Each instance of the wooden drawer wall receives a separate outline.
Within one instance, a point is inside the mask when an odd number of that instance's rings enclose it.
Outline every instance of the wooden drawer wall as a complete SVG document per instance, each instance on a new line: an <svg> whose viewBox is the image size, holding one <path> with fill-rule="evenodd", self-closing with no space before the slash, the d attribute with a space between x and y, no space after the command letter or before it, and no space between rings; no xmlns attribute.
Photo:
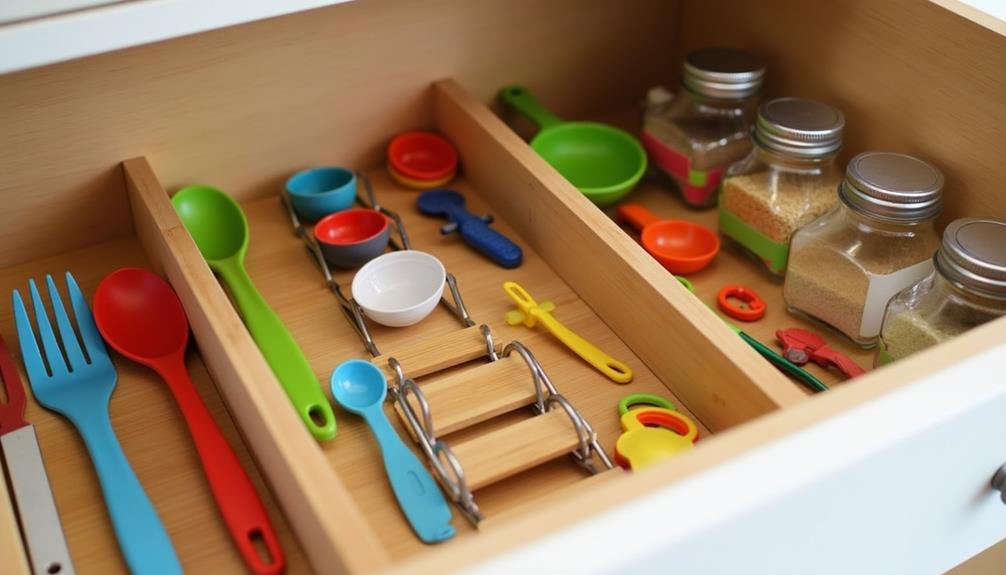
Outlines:
<svg viewBox="0 0 1006 575"><path fill-rule="evenodd" d="M464 150L466 175L503 217L647 365L717 432L785 406L800 405L794 412L755 422L745 430L764 442L797 432L817 421L1006 339L1003 321L929 356L926 364L907 363L875 375L824 404L804 405L804 393L756 356L610 222L594 225L589 204L481 107L504 83L524 82L561 115L572 118L634 109L647 86L672 83L680 57L691 47L713 44L744 46L765 56L769 65L767 96L792 94L828 100L847 113L846 155L879 147L914 153L935 162L947 175L947 206L942 222L964 215L1006 216L1006 139L1006 39L929 3L911 0L877 3L864 0L759 3L725 0L705 2L635 1L463 2L458 0L362 1L0 77L1 195L9 209L0 211L0 268L137 233L157 262L186 238L184 228L158 229L157 218L133 226L151 214L129 212L145 180L148 194L207 181L245 200L275 193L289 172L322 162L366 168L379 165L386 136L407 128L440 126ZM561 503L506 526L497 538L482 537L431 551L415 563L417 569L466 563L618 504L618 486L597 486L598 497ZM324 505L318 499L281 497L287 516L311 515L323 506L350 510L345 525L329 522L325 530L300 529L298 535L316 563L364 571L376 565L357 553L375 545L369 534L351 532L361 521L347 493L336 484ZM631 478L633 493L649 491L747 451L756 441L728 434L687 458L679 469ZM296 454L277 449L270 439L291 421L270 428L243 427L247 441L271 446L256 455L297 471L270 477L273 489L288 493L307 485L322 493L313 464L296 468ZM227 344L202 350L223 359L214 375L233 412L251 412L253 405L245 385L263 366L242 363ZM210 314L192 319L195 329L206 331L220 301L205 297L203 279L189 277L175 288ZM134 169L131 188L121 174L119 160L146 154L158 175ZM665 324L689 326L674 342L678 356L654 342ZM577 234L584 242L571 247L551 240L542 219L556 222L564 237ZM610 280L595 283L588 261L598 257L612 264ZM658 302L658 310L624 309L625 301ZM472 97L450 82L427 88L431 79L455 76ZM227 325L237 340L248 339L239 325Z"/></svg>

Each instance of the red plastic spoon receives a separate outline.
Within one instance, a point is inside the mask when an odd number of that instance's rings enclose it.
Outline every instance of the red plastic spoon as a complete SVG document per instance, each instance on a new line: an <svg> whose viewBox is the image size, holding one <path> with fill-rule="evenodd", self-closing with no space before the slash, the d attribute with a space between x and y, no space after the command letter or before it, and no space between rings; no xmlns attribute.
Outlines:
<svg viewBox="0 0 1006 575"><path fill-rule="evenodd" d="M275 575L285 571L285 558L272 525L257 492L238 459L193 386L185 364L185 354L189 331L186 315L177 296L169 284L157 275L142 268L122 268L108 275L99 285L94 297L93 312L98 329L105 340L123 356L154 369L168 384L186 419L212 491L225 522L249 569L258 575ZM259 556L255 542L260 540L268 554L267 558Z"/></svg>

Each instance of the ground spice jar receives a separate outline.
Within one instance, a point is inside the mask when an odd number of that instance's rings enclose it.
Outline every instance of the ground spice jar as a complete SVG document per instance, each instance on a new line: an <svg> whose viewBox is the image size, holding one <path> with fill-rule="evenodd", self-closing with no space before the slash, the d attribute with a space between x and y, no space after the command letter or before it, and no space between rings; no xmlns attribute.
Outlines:
<svg viewBox="0 0 1006 575"><path fill-rule="evenodd" d="M768 271L780 281L783 277L788 257L790 239L795 231L832 209L839 202L837 189L842 177L835 165L835 159L841 147L844 118L840 111L824 103L797 98L780 98L762 104L759 109L754 134L754 148L745 159L732 165L726 173L719 201L719 230L721 234L762 262Z"/></svg>
<svg viewBox="0 0 1006 575"><path fill-rule="evenodd" d="M934 271L921 281L899 293L888 304L880 335L881 344L876 360L878 366L907 356L942 342L979 325L1006 315L1006 221L986 218L962 218L954 221L945 229L942 242L934 258Z"/></svg>
<svg viewBox="0 0 1006 575"><path fill-rule="evenodd" d="M682 90L675 96L660 88L651 90L647 103L642 138L653 165L672 178L684 202L691 207L706 208L715 206L719 187L726 168L734 162L743 159L751 149L750 134L765 67L758 58L744 51L720 48L707 48L690 52L684 60Z"/></svg>
<svg viewBox="0 0 1006 575"><path fill-rule="evenodd" d="M865 348L875 347L887 303L898 292L922 279L932 271L932 257L940 242L933 222L942 205L943 176L937 169L922 160L902 154L868 151L855 157L848 164L844 180L839 188L840 203L831 211L801 229L793 236L783 290L788 309L828 324Z"/></svg>

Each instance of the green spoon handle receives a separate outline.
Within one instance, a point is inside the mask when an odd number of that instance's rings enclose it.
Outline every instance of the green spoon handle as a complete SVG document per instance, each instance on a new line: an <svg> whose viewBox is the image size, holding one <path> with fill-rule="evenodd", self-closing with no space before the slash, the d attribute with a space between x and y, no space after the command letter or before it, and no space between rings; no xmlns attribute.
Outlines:
<svg viewBox="0 0 1006 575"><path fill-rule="evenodd" d="M335 416L305 355L282 322L261 295L242 266L230 260L225 262L218 262L217 270L229 288L243 317L246 326L286 393L297 412L315 438L319 440L333 439L337 430Z"/></svg>
<svg viewBox="0 0 1006 575"><path fill-rule="evenodd" d="M537 124L542 131L565 123L539 103L537 99L524 86L514 85L503 88L500 93L501 100Z"/></svg>

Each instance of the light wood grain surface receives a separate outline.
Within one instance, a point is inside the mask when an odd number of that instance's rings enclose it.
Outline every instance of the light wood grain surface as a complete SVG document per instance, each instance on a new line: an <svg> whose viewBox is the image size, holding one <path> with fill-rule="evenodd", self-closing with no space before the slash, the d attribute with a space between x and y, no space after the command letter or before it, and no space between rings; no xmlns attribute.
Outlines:
<svg viewBox="0 0 1006 575"><path fill-rule="evenodd" d="M118 373L118 383L111 402L112 422L125 453L163 521L185 570L194 573L244 573L244 564L235 549L214 502L185 422L167 387L153 372L110 351ZM91 462L80 437L66 419L37 405L29 389L27 420L34 423L55 499L78 574L106 575L126 572ZM71 270L89 299L103 276L122 266L148 266L148 261L136 237L127 237L0 270L0 291L7 303L12 289L26 290L28 278L42 279L49 272L63 288L62 272ZM287 554L291 574L306 569L303 557L246 449L198 354L190 350L188 364L195 386L257 487ZM21 368L20 354L10 305L0 305L0 331Z"/></svg>
<svg viewBox="0 0 1006 575"><path fill-rule="evenodd" d="M620 431L616 406L622 395L637 392L658 393L680 403L667 389L611 331L517 235L504 219L492 224L524 247L524 263L515 270L503 270L471 249L458 237L439 235L441 220L419 215L414 206L418 193L394 185L382 169L369 172L381 203L397 211L404 218L414 248L435 254L456 277L474 321L490 325L497 341L503 344L516 338L529 346L559 389L595 427L605 448L611 450ZM343 315L302 243L293 233L278 195L243 203L252 233L246 265L253 280L292 332L326 388L332 370L343 360L367 357L366 349ZM403 519L386 480L377 447L363 421L338 408L339 434L335 440L321 445L324 455L393 559L399 560L425 550ZM636 377L630 385L617 385L585 363L547 333L505 324L504 315L513 305L501 287L507 279L519 282L541 301L550 300L557 304L555 315L569 327L633 368ZM585 478L587 474L565 456L475 493L480 506L489 517L514 505L553 493ZM371 323L372 333L381 350L402 348L420 339L448 334L461 330L459 321L440 307L418 325L407 328L390 328ZM445 436L449 444L465 441L510 424L526 420L529 414L522 411L501 416L470 429ZM489 209L477 190L460 178L450 185L464 194L473 213L486 213ZM476 532L456 513L453 523L459 530L459 539L471 536ZM402 437L409 437L389 404L385 409ZM354 271L336 272L336 278L347 291ZM468 387L469 401L479 401L477 380ZM433 375L418 380L422 387L442 376ZM571 425L567 433L575 440Z"/></svg>
<svg viewBox="0 0 1006 575"><path fill-rule="evenodd" d="M22 541L17 520L12 502L14 498L8 489L6 480L0 482L0 556L4 557L5 569L10 571L11 575L26 575L30 573L28 566L25 548Z"/></svg>
<svg viewBox="0 0 1006 575"><path fill-rule="evenodd" d="M447 75L459 76L486 101L505 82L527 82L579 112L633 98L648 85L669 76L672 53L669 36L677 3L664 0L637 0L615 4L599 0L461 2L454 0L368 0L325 8L0 76L0 174L0 197L19 199L0 212L0 266L127 234L130 223L117 166L123 159L146 154L168 188L209 179L245 198L273 192L290 170L332 161L361 168L378 164L388 135L410 128L433 127L428 82ZM646 67L625 65L645 59Z"/></svg>

